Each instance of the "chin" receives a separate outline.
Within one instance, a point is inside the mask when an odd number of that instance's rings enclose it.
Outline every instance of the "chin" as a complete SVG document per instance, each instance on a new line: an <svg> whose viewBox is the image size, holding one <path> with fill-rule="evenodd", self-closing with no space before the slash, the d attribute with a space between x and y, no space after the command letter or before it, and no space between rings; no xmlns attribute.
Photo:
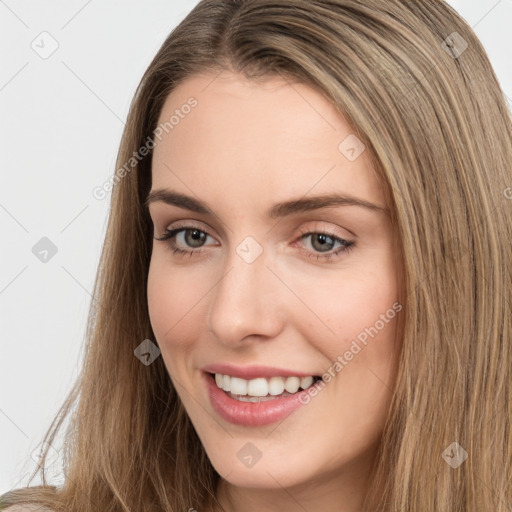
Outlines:
<svg viewBox="0 0 512 512"><path fill-rule="evenodd" d="M237 487L250 488L274 489L278 490L284 487L291 487L307 481L312 478L311 472L297 473L297 463L287 464L281 456L271 457L261 454L261 458L255 462L247 461L247 465L243 461L245 453L251 452L250 441L237 440L236 447L230 448L224 447L214 453L207 451L208 456L212 465L219 475L230 484ZM239 444L246 447L246 451L240 450ZM309 462L307 469L312 467Z"/></svg>

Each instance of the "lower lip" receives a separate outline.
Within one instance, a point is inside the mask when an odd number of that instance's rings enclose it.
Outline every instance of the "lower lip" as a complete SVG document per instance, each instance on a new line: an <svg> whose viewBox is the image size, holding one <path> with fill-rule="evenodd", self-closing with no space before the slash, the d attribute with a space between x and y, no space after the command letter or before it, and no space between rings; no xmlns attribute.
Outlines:
<svg viewBox="0 0 512 512"><path fill-rule="evenodd" d="M208 373L203 373L205 378L208 392L211 403L215 411L225 420L234 424L253 427L266 425L281 421L302 405L299 399L300 392L295 394L262 402L243 402L232 398L224 391L218 387L212 375Z"/></svg>

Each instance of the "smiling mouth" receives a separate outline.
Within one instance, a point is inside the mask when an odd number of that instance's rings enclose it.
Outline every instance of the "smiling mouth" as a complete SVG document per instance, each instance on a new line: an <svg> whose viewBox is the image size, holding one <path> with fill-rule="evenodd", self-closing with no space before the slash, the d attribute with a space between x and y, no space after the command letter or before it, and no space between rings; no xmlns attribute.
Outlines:
<svg viewBox="0 0 512 512"><path fill-rule="evenodd" d="M208 373L210 377L215 381L217 387L222 390L231 398L239 401L257 403L280 398L291 396L316 384L321 378L320 376L294 377L296 376L282 377L279 376L268 378L261 377L249 380L216 373Z"/></svg>

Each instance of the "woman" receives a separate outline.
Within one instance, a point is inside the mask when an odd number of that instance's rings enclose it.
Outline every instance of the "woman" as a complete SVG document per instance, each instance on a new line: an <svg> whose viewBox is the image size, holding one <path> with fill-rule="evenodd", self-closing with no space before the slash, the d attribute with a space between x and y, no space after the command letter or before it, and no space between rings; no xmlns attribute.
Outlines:
<svg viewBox="0 0 512 512"><path fill-rule="evenodd" d="M169 36L144 75L129 113L114 177L111 214L96 283L83 373L46 437L50 446L66 415L73 412L67 435L65 484L12 491L2 501L13 512L29 502L64 511L234 511L273 510L505 512L511 505L511 351L512 125L510 113L484 49L469 26L444 2L321 0L203 0Z"/></svg>

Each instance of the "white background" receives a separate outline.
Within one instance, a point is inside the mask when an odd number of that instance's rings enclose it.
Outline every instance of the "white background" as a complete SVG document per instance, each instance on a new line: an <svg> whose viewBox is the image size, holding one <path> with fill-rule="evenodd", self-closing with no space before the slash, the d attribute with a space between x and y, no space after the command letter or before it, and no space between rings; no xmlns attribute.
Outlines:
<svg viewBox="0 0 512 512"><path fill-rule="evenodd" d="M105 231L110 195L99 201L92 196L92 189L103 184L115 170L115 160L128 107L142 74L169 33L196 4L195 0L151 0L146 2L130 0L81 0L38 2L34 0L0 0L0 71L1 155L0 224L2 243L0 273L0 326L2 349L0 364L0 494L26 484L36 464L30 457L70 389L80 367L86 318ZM451 0L450 2L475 30L486 49L506 95L512 99L512 0ZM42 58L30 47L45 30L58 42L58 49L47 59ZM59 251L45 264L32 254L32 247L43 237L48 237ZM45 48L52 42L46 39Z"/></svg>

